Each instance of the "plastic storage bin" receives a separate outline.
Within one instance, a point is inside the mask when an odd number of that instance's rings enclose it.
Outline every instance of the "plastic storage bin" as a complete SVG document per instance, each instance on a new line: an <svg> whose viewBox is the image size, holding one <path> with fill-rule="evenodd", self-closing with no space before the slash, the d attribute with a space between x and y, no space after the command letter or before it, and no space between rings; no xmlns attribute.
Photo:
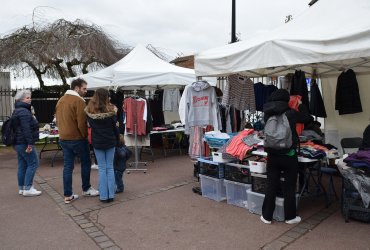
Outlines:
<svg viewBox="0 0 370 250"><path fill-rule="evenodd" d="M219 202L220 201L226 200L226 189L223 182L225 180L211 177L200 174L199 174L201 185L202 196Z"/></svg>
<svg viewBox="0 0 370 250"><path fill-rule="evenodd" d="M235 182L234 181L224 180L224 184L226 188L226 193L227 203L233 205L241 207L247 208L247 193L246 191L251 189L251 184L247 184Z"/></svg>
<svg viewBox="0 0 370 250"><path fill-rule="evenodd" d="M225 166L225 179L228 180L237 182L242 183L248 184L252 183L252 179L250 171L249 166L244 165L240 164L232 163L226 163Z"/></svg>
<svg viewBox="0 0 370 250"><path fill-rule="evenodd" d="M200 169L200 174L205 175L212 177L222 179L220 178L224 178L224 163L221 163L215 162L211 160L202 158L198 158L198 161Z"/></svg>
<svg viewBox="0 0 370 250"><path fill-rule="evenodd" d="M265 195L264 194L256 193L250 190L247 190L248 206L249 211L252 213L261 215L262 213L262 207ZM273 219L277 221L283 221L285 220L284 209L284 198L280 198L278 196L276 199L274 214L273 215ZM298 203L298 193L296 196L296 207Z"/></svg>
<svg viewBox="0 0 370 250"><path fill-rule="evenodd" d="M260 173L265 173L267 169L266 164L266 162L253 161L249 160L249 167L251 172Z"/></svg>
<svg viewBox="0 0 370 250"><path fill-rule="evenodd" d="M235 159L223 159L222 153L218 152L212 152L212 160L215 162L221 163L225 163L233 161L235 161Z"/></svg>

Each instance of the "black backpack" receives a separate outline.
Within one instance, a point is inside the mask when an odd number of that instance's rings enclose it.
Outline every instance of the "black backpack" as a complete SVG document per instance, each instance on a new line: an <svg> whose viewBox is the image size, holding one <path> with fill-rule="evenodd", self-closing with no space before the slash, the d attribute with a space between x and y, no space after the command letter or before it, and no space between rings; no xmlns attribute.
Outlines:
<svg viewBox="0 0 370 250"><path fill-rule="evenodd" d="M15 123L13 117L11 117L4 122L1 129L2 139L3 144L7 146L10 146L14 144L16 135L15 130Z"/></svg>

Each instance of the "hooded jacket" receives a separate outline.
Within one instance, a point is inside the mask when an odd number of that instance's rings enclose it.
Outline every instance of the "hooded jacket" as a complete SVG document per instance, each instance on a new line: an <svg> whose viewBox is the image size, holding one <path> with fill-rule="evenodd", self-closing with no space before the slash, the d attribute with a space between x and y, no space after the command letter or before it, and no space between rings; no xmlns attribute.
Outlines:
<svg viewBox="0 0 370 250"><path fill-rule="evenodd" d="M186 102L185 119L185 132L189 134L189 128L194 126L217 125L217 118L215 122L215 117L217 117L216 96L214 88L210 86L207 81L199 81L192 83L188 90Z"/></svg>
<svg viewBox="0 0 370 250"><path fill-rule="evenodd" d="M286 116L287 116L292 133L292 139L293 141L291 149L296 149L299 142L299 139L296 130L296 123L305 123L310 121L311 117L307 109L304 105L299 105L298 111L289 108L289 103L290 97L288 91L283 89L279 89L274 92L271 95L268 102L264 106L263 111L264 109L264 121L266 122L270 116L279 115L285 112ZM266 148L265 151L269 153L278 154L282 154L287 153L286 150L282 151Z"/></svg>
<svg viewBox="0 0 370 250"><path fill-rule="evenodd" d="M16 129L15 130L15 145L25 144L30 145L34 145L37 140L39 140L39 124L36 118L32 115L31 108L31 104L24 102L19 101L15 103L15 109L11 119L14 119Z"/></svg>
<svg viewBox="0 0 370 250"><path fill-rule="evenodd" d="M87 112L87 110L85 107L85 111L87 115L87 119L89 124L91 128L91 138L92 146L97 149L102 150L106 150L114 147L119 145L119 130L116 125L117 119L116 113L117 109L111 112L94 114Z"/></svg>

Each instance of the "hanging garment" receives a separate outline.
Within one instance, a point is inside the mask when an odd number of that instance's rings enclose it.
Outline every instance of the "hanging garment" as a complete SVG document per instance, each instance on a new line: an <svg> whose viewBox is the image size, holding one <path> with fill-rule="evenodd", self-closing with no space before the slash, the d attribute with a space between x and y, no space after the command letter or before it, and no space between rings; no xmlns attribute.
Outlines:
<svg viewBox="0 0 370 250"><path fill-rule="evenodd" d="M292 81L290 94L293 95L299 95L303 98L301 100L304 105L308 108L309 108L308 90L307 85L305 74L305 72L300 70L296 70L293 77L292 76Z"/></svg>
<svg viewBox="0 0 370 250"><path fill-rule="evenodd" d="M179 106L179 110L178 110L181 123L184 124L185 124L186 109L187 101L188 89L192 86L190 85L186 85L184 89L183 93L180 99Z"/></svg>
<svg viewBox="0 0 370 250"><path fill-rule="evenodd" d="M165 89L163 93L163 111L169 111L174 112L179 110L180 94L180 93L179 89Z"/></svg>
<svg viewBox="0 0 370 250"><path fill-rule="evenodd" d="M256 110L259 111L263 111L263 106L265 102L265 85L263 83L259 82L255 84L254 85L255 98Z"/></svg>
<svg viewBox="0 0 370 250"><path fill-rule="evenodd" d="M322 97L321 93L315 79L312 79L311 81L310 96L310 105L309 110L310 108L310 113L315 116L318 117L326 118L327 116L326 111Z"/></svg>
<svg viewBox="0 0 370 250"><path fill-rule="evenodd" d="M146 102L144 99L136 99L129 97L124 100L124 104L123 109L125 111L126 115L126 133L130 134L134 134L135 132L135 125L136 127L136 131L137 135L146 135L146 121L147 117Z"/></svg>
<svg viewBox="0 0 370 250"><path fill-rule="evenodd" d="M247 77L244 77L240 75L230 75L224 91L222 100L222 104L227 105L227 104L239 110L248 110L252 113L255 113L256 109L255 96L254 89L254 85L251 79Z"/></svg>
<svg viewBox="0 0 370 250"><path fill-rule="evenodd" d="M339 115L350 114L362 112L362 108L359 91L358 84L355 72L351 68L345 72L343 72L339 75L337 83L336 92L335 109L339 111Z"/></svg>
<svg viewBox="0 0 370 250"><path fill-rule="evenodd" d="M186 101L185 120L185 133L189 134L190 131L189 128L195 126L202 126L211 125L218 129L219 122L217 118L217 103L216 98L215 89L211 87L207 81L198 81L193 83L189 89L188 89Z"/></svg>
<svg viewBox="0 0 370 250"><path fill-rule="evenodd" d="M290 108L296 110L296 111L300 110L298 108L300 104L299 103L300 99L301 101L301 96L297 95L292 95L291 94L290 99L288 104ZM302 132L304 129L304 124L302 123L296 123L296 131L298 136L302 134Z"/></svg>
<svg viewBox="0 0 370 250"><path fill-rule="evenodd" d="M163 112L161 108L162 103L158 98L154 98L149 100L149 105L150 107L153 120L153 126L155 127L159 127L164 125L165 123L164 116Z"/></svg>
<svg viewBox="0 0 370 250"><path fill-rule="evenodd" d="M203 132L203 128L199 126L195 126L190 128L189 145L189 155L191 159L195 159L200 157L204 154L203 141L203 137L204 133Z"/></svg>

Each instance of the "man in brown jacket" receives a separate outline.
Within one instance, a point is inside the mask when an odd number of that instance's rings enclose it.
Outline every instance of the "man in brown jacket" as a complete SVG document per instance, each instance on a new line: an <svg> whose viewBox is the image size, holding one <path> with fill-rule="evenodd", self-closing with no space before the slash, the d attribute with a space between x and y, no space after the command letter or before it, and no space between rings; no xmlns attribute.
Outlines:
<svg viewBox="0 0 370 250"><path fill-rule="evenodd" d="M67 204L78 198L78 195L73 193L72 188L72 177L74 166L74 160L75 156L79 156L81 163L81 173L83 196L96 196L100 193L90 185L90 176L91 168L90 151L87 137L88 133L87 128L87 118L84 109L86 106L85 101L82 97L87 93L87 84L83 79L79 78L72 81L71 86L71 90L67 90L63 97L61 97L56 106L56 118L60 139L60 144L63 150L64 158L63 180L64 190L64 202Z"/></svg>

